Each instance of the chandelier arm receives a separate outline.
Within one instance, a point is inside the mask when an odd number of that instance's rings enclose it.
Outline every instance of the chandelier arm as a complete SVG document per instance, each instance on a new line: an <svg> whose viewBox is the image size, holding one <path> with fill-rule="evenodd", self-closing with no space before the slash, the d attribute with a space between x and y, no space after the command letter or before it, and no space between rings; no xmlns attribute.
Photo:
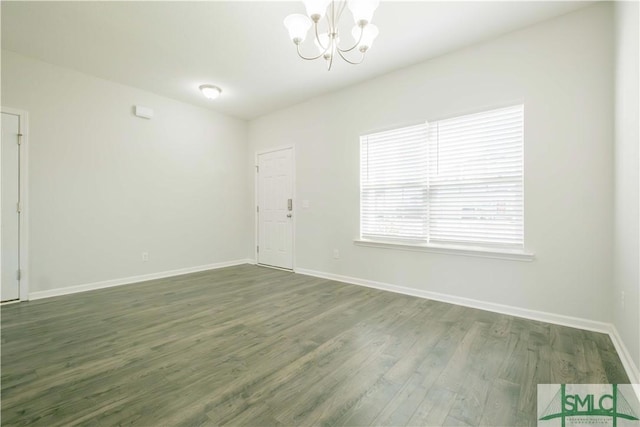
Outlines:
<svg viewBox="0 0 640 427"><path fill-rule="evenodd" d="M360 28L361 30L359 38L355 44L351 47L347 49L340 49L340 47L337 47L337 50L344 53L347 52L349 52L356 48L360 43L362 40L364 32L364 26L361 26Z"/></svg>
<svg viewBox="0 0 640 427"><path fill-rule="evenodd" d="M314 60L318 59L326 54L329 49L330 45L330 44L325 48L322 43L319 37L318 30L318 25L315 21L314 25L316 41L321 48L324 49L320 54L314 57L307 57L303 55L300 51L300 44L297 44L296 46L299 57L305 60Z"/></svg>
<svg viewBox="0 0 640 427"><path fill-rule="evenodd" d="M346 58L344 54L343 56L343 51L337 49L338 53L342 59L350 64L355 65L361 64L363 62L365 55L365 54L363 51L360 61L356 62L354 62Z"/></svg>
<svg viewBox="0 0 640 427"><path fill-rule="evenodd" d="M331 69L334 57L333 53L332 55L329 56L328 66L327 70L330 71Z"/></svg>
<svg viewBox="0 0 640 427"><path fill-rule="evenodd" d="M321 41L319 37L318 28L318 26L317 21L314 26L315 30L315 34L316 40L318 44L324 51L320 56L324 55L327 51L330 45L330 42L326 48L325 48ZM329 20L328 16L327 15L327 19L329 23ZM329 29L331 28L330 23L329 25Z"/></svg>
<svg viewBox="0 0 640 427"><path fill-rule="evenodd" d="M318 59L324 55L325 55L328 49L329 48L325 49L325 51L314 57L307 57L303 55L302 54L300 51L300 44L298 44L296 45L297 49L297 52L299 57L305 60L314 60Z"/></svg>

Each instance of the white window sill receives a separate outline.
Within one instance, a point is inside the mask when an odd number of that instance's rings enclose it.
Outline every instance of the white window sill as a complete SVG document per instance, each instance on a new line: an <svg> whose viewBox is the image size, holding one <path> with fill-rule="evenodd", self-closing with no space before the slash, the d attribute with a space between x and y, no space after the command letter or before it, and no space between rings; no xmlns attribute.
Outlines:
<svg viewBox="0 0 640 427"><path fill-rule="evenodd" d="M364 239L355 239L354 244L360 246L411 251L426 252L455 255L501 259L529 262L534 260L534 254L524 250L467 246L457 245L418 244L377 241Z"/></svg>

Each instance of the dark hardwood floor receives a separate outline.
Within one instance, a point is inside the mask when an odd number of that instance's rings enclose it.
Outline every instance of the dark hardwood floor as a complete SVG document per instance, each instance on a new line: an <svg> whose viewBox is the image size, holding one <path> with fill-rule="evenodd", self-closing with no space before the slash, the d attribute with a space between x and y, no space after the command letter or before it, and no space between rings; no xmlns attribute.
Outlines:
<svg viewBox="0 0 640 427"><path fill-rule="evenodd" d="M2 307L1 390L2 425L173 426L222 425L478 425L495 426L536 425L536 384L541 383L629 383L608 335L559 326L260 267L246 265Z"/></svg>

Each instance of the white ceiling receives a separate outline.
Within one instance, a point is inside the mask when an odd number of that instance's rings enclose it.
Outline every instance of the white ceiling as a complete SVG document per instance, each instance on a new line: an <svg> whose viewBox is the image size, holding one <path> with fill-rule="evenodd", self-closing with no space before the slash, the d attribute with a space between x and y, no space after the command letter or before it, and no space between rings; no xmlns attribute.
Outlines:
<svg viewBox="0 0 640 427"><path fill-rule="evenodd" d="M291 13L304 13L302 2L248 2L228 1L206 2L23 2L1 1L2 48L109 80L144 89L162 95L245 119L251 119L272 111L436 56L585 6L588 2L563 1L501 2L416 2L382 1L372 21L380 28L380 34L363 64L355 66L337 60L328 73L323 60L305 61L299 59L282 23L284 17ZM223 88L222 97L214 101L206 100L196 88L203 83L215 84ZM346 11L343 33L350 34L351 15Z"/></svg>

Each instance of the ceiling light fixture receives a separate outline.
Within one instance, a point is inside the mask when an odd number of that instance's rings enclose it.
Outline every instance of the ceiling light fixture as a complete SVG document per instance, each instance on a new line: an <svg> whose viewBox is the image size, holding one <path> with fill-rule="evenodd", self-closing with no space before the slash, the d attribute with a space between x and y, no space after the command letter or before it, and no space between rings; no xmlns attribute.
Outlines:
<svg viewBox="0 0 640 427"><path fill-rule="evenodd" d="M214 99L218 98L221 94L222 90L218 87L213 85L210 85L206 84L208 85L203 85L199 86L200 91L201 91L206 98L210 99Z"/></svg>
<svg viewBox="0 0 640 427"><path fill-rule="evenodd" d="M331 69L334 57L337 55L350 64L360 64L364 59L365 53L371 48L373 41L378 36L378 28L370 23L374 12L378 6L380 0L303 0L308 15L298 14L293 14L286 17L284 23L291 39L296 46L298 55L304 60L313 60L323 57L327 62L327 69ZM355 42L352 46L344 48L339 46L340 40L338 26L342 14L347 5L352 14L355 24L351 33ZM319 52L318 56L306 57L301 52L301 44L305 39L311 26L314 26L315 44ZM327 27L326 32L319 32L319 21L326 15ZM346 57L357 48L361 55L360 60L353 60Z"/></svg>

